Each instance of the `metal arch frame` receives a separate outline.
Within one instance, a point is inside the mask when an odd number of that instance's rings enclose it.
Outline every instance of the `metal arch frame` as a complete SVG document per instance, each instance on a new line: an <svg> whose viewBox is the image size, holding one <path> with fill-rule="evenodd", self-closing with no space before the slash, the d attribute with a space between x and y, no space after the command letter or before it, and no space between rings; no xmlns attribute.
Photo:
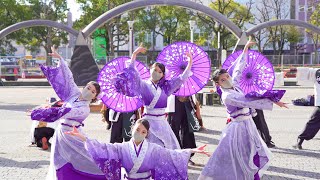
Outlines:
<svg viewBox="0 0 320 180"><path fill-rule="evenodd" d="M265 22L257 25L251 28L244 32L243 33L241 37L238 41L237 44L234 49L233 52L237 51L235 50L243 49L247 41L248 36L252 35L257 32L265 28L272 27L272 26L291 25L305 28L317 33L320 34L320 28L306 22L298 20L292 19L282 19L278 20L274 20Z"/></svg>
<svg viewBox="0 0 320 180"><path fill-rule="evenodd" d="M42 20L37 19L39 20L30 20L17 23L7 27L0 31L0 39L4 38L7 35L11 33L19 30L25 28L39 26L43 26L52 27L64 30L76 36L77 36L79 32L72 28L67 26L67 25L53 21L49 20Z"/></svg>
<svg viewBox="0 0 320 180"><path fill-rule="evenodd" d="M254 33L259 31L265 28L274 26L287 25L292 25L300 27L304 27L304 28L312 30L312 31L317 33L320 34L320 28L306 22L298 20L290 19L284 19L280 20L275 20L262 23L251 28L246 31L247 36L254 34Z"/></svg>
<svg viewBox="0 0 320 180"><path fill-rule="evenodd" d="M127 11L133 10L145 7L147 6L158 5L166 6L167 5L178 6L186 8L188 8L201 12L213 18L220 23L229 29L238 39L240 38L242 34L242 30L226 17L220 13L206 6L202 5L198 3L187 0L134 0L136 1L129 2L114 8L101 15L84 28L82 31L84 38L86 38L98 28L113 18L122 14Z"/></svg>
<svg viewBox="0 0 320 180"><path fill-rule="evenodd" d="M242 30L226 17L218 12L206 6L187 0L136 0L131 2L123 4L112 9L101 15L84 28L81 32L86 39L96 29L101 26L106 22L117 16L123 14L124 12L145 7L147 6L158 5L166 6L167 5L178 6L195 10L203 13L209 16L225 26L238 38L238 41L234 49L235 50L243 47L247 41L247 37L265 28L274 26L287 25L292 25L305 28L317 33L320 34L320 28L306 22L298 20L290 19L275 20L262 23L251 28L244 32ZM43 26L52 27L64 30L73 35L78 36L79 32L76 30L64 24L49 20L37 19L39 20L30 20L17 23L10 26L0 31L0 40L6 36L11 33L24 28L39 26Z"/></svg>

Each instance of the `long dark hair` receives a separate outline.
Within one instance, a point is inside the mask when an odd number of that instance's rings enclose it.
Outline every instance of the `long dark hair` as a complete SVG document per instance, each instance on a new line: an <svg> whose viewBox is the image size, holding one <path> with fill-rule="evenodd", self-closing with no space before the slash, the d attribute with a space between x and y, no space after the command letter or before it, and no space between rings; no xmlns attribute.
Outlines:
<svg viewBox="0 0 320 180"><path fill-rule="evenodd" d="M166 84L165 71L166 69L164 64L157 62L156 62L151 66L158 66L163 73L163 77L160 79L158 83L159 87L163 89L165 82Z"/></svg>
<svg viewBox="0 0 320 180"><path fill-rule="evenodd" d="M148 132L150 128L150 125L148 121L149 120L144 119L140 119L136 121L136 124L142 124L147 130Z"/></svg>
<svg viewBox="0 0 320 180"><path fill-rule="evenodd" d="M154 66L158 66L165 76L165 65L161 63L157 62L156 62L152 65Z"/></svg>
<svg viewBox="0 0 320 180"><path fill-rule="evenodd" d="M216 69L212 75L212 80L216 83L218 83L219 79L219 76L225 73L227 73L227 70L223 69L217 69L217 71Z"/></svg>
<svg viewBox="0 0 320 180"><path fill-rule="evenodd" d="M86 84L91 84L95 87L96 91L96 93L95 98L90 102L93 103L97 101L97 97L100 93L101 89L99 84L98 83L94 81L90 81L90 82Z"/></svg>

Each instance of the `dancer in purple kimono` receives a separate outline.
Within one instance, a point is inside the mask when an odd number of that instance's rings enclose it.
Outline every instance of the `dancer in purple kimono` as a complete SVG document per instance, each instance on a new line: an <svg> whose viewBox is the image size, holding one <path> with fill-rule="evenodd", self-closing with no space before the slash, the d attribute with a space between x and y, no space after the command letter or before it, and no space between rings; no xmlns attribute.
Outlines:
<svg viewBox="0 0 320 180"><path fill-rule="evenodd" d="M211 180L215 179L224 180L244 180L259 179L263 174L263 170L266 170L268 162L269 162L271 153L261 138L253 121L250 108L272 110L273 102L281 107L286 107L286 105L279 101L284 94L284 91L268 91L264 94L259 96L256 92L251 93L245 96L240 88L239 83L244 67L245 69L248 48L255 43L249 41L245 46L243 54L240 55L234 64L235 66L232 79L226 70L222 69L216 70L213 75L213 80L217 86L220 86L222 91L222 100L226 107L232 121L227 126L225 130L223 131L221 139L217 148L211 157L200 175L199 180ZM252 95L256 95L255 99Z"/></svg>
<svg viewBox="0 0 320 180"><path fill-rule="evenodd" d="M144 103L144 113L143 118L147 119L150 123L150 131L148 137L149 142L155 143L167 148L171 149L175 149L180 148L179 144L170 126L166 120L165 115L165 109L167 105L167 98L178 89L185 81L188 77L192 75L191 69L192 63L192 55L189 53L185 53L188 57L189 61L187 66L184 72L179 76L170 80L165 80L165 66L160 63L155 63L151 68L151 78L146 81L142 80L138 72L135 67L135 63L136 57L139 53L147 51L142 47L138 47L133 53L130 63L128 68L125 69L123 73L119 74L114 80L116 88L120 91L129 96L141 96Z"/></svg>
<svg viewBox="0 0 320 180"><path fill-rule="evenodd" d="M60 59L60 65L57 67L50 67L42 66L41 69L45 75L58 96L65 103L62 107L42 108L36 109L32 111L31 116L32 120L44 121L49 122L60 121L52 140L50 163L49 171L47 175L47 179L57 179L61 180L65 179L69 180L74 179L80 180L89 179L105 179L105 178L102 172L91 159L82 142L78 138L67 135L63 133L72 130L72 127L76 127L80 133L82 131L83 121L87 118L90 112L89 103L95 100L100 91L100 86L95 82L89 82L81 92L75 83L71 72L63 58L52 48L52 56Z"/></svg>
<svg viewBox="0 0 320 180"><path fill-rule="evenodd" d="M90 139L79 133L76 128L71 132L66 133L77 137L85 142L85 146L92 158L100 169L104 172L107 180L118 180L122 179L135 180L145 180L153 178L154 180L164 179L185 180L189 178L187 173L188 167L188 163L191 153L202 153L208 155L204 150L205 145L194 149L172 150L164 148L145 139L148 135L150 126L148 121L144 119L141 119L137 121L132 130L133 137L129 142L110 144L112 143L99 143L98 141ZM122 172L121 168L125 169L126 173Z"/></svg>

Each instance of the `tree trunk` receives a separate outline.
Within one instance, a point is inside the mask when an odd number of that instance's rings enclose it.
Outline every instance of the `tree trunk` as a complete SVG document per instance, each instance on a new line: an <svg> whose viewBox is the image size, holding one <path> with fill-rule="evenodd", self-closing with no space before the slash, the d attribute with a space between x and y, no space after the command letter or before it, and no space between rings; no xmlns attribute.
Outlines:
<svg viewBox="0 0 320 180"><path fill-rule="evenodd" d="M260 52L262 52L262 45L260 44L262 44L261 40L262 42L261 37L261 31L259 31L256 39L257 39L257 44L259 53Z"/></svg>
<svg viewBox="0 0 320 180"><path fill-rule="evenodd" d="M156 36L155 29L152 33L152 47L151 60L154 60L155 58L154 59L155 53L156 40Z"/></svg>
<svg viewBox="0 0 320 180"><path fill-rule="evenodd" d="M317 47L319 40L319 35L316 35L316 40L314 44L315 54L315 60L318 64L319 63L318 58L319 60L318 55L318 47Z"/></svg>
<svg viewBox="0 0 320 180"><path fill-rule="evenodd" d="M105 48L106 56L109 56L110 44L109 45L110 42L108 32L108 30L106 26L104 26L104 28L105 32L104 37L106 44Z"/></svg>
<svg viewBox="0 0 320 180"><path fill-rule="evenodd" d="M119 27L119 23L121 23L117 21L116 27L117 29L117 48L116 46L117 50L117 53L116 53L118 57L120 43L120 38ZM120 22L120 19L119 20Z"/></svg>
<svg viewBox="0 0 320 180"><path fill-rule="evenodd" d="M109 43L109 47L110 49L109 50L110 54L108 55L113 56L114 55L114 51L113 38L112 26L109 25L107 30L108 32Z"/></svg>
<svg viewBox="0 0 320 180"><path fill-rule="evenodd" d="M49 27L47 29L48 32L47 41L45 44L46 48L45 48L46 50L47 55L49 53L51 53L52 42L51 37L52 29L53 28ZM46 63L46 65L51 66L52 64L52 58L51 56L47 56Z"/></svg>

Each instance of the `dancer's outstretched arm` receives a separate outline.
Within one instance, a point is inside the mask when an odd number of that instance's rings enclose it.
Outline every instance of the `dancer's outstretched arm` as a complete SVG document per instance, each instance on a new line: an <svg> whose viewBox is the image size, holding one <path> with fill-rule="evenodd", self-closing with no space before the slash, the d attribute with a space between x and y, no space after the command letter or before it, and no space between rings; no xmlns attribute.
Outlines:
<svg viewBox="0 0 320 180"><path fill-rule="evenodd" d="M59 55L53 47L51 48L53 53L49 53L52 57L60 59L59 60L59 64L57 67L41 66L41 69L58 96L61 100L66 101L72 97L80 94L80 91L74 81L73 75L64 59Z"/></svg>
<svg viewBox="0 0 320 180"><path fill-rule="evenodd" d="M144 48L141 44L133 53L131 57L131 62L130 60L131 64L134 64L136 60L136 58L139 53L145 53L146 52L146 48Z"/></svg>
<svg viewBox="0 0 320 180"><path fill-rule="evenodd" d="M121 170L121 169L122 164L120 163L124 161L122 153L124 148L126 147L124 143L117 143L113 144L109 143L101 143L96 140L87 138L83 135L82 135L74 126L73 131L67 132L65 133L68 134L78 137L80 140L84 142L84 146L90 156L99 168L105 175L107 180L108 179L113 179L118 176L118 175ZM120 177L119 177L115 179L120 179Z"/></svg>
<svg viewBox="0 0 320 180"><path fill-rule="evenodd" d="M118 91L128 96L132 97L142 95L146 93L147 93L148 89L146 86L146 82L142 80L140 74L136 68L135 64L136 58L136 57L139 53L144 52L147 50L141 46L139 46L133 53L128 67L124 69L122 73L115 75L117 76L112 79L113 83Z"/></svg>
<svg viewBox="0 0 320 180"><path fill-rule="evenodd" d="M242 76L243 71L246 65L248 55L248 51L249 47L250 47L256 43L254 42L252 42L250 38L249 40L245 46L242 54L239 56L234 64L234 68L233 70L232 77L233 85L237 87L239 86L239 83Z"/></svg>
<svg viewBox="0 0 320 180"><path fill-rule="evenodd" d="M249 108L265 110L272 110L273 106L273 103L281 107L283 107L288 108L285 103L278 101L280 102L274 102L267 98L263 98L255 99L247 98L243 95L238 93L225 93L222 95L222 99L225 104L231 106L239 107L244 108Z"/></svg>

